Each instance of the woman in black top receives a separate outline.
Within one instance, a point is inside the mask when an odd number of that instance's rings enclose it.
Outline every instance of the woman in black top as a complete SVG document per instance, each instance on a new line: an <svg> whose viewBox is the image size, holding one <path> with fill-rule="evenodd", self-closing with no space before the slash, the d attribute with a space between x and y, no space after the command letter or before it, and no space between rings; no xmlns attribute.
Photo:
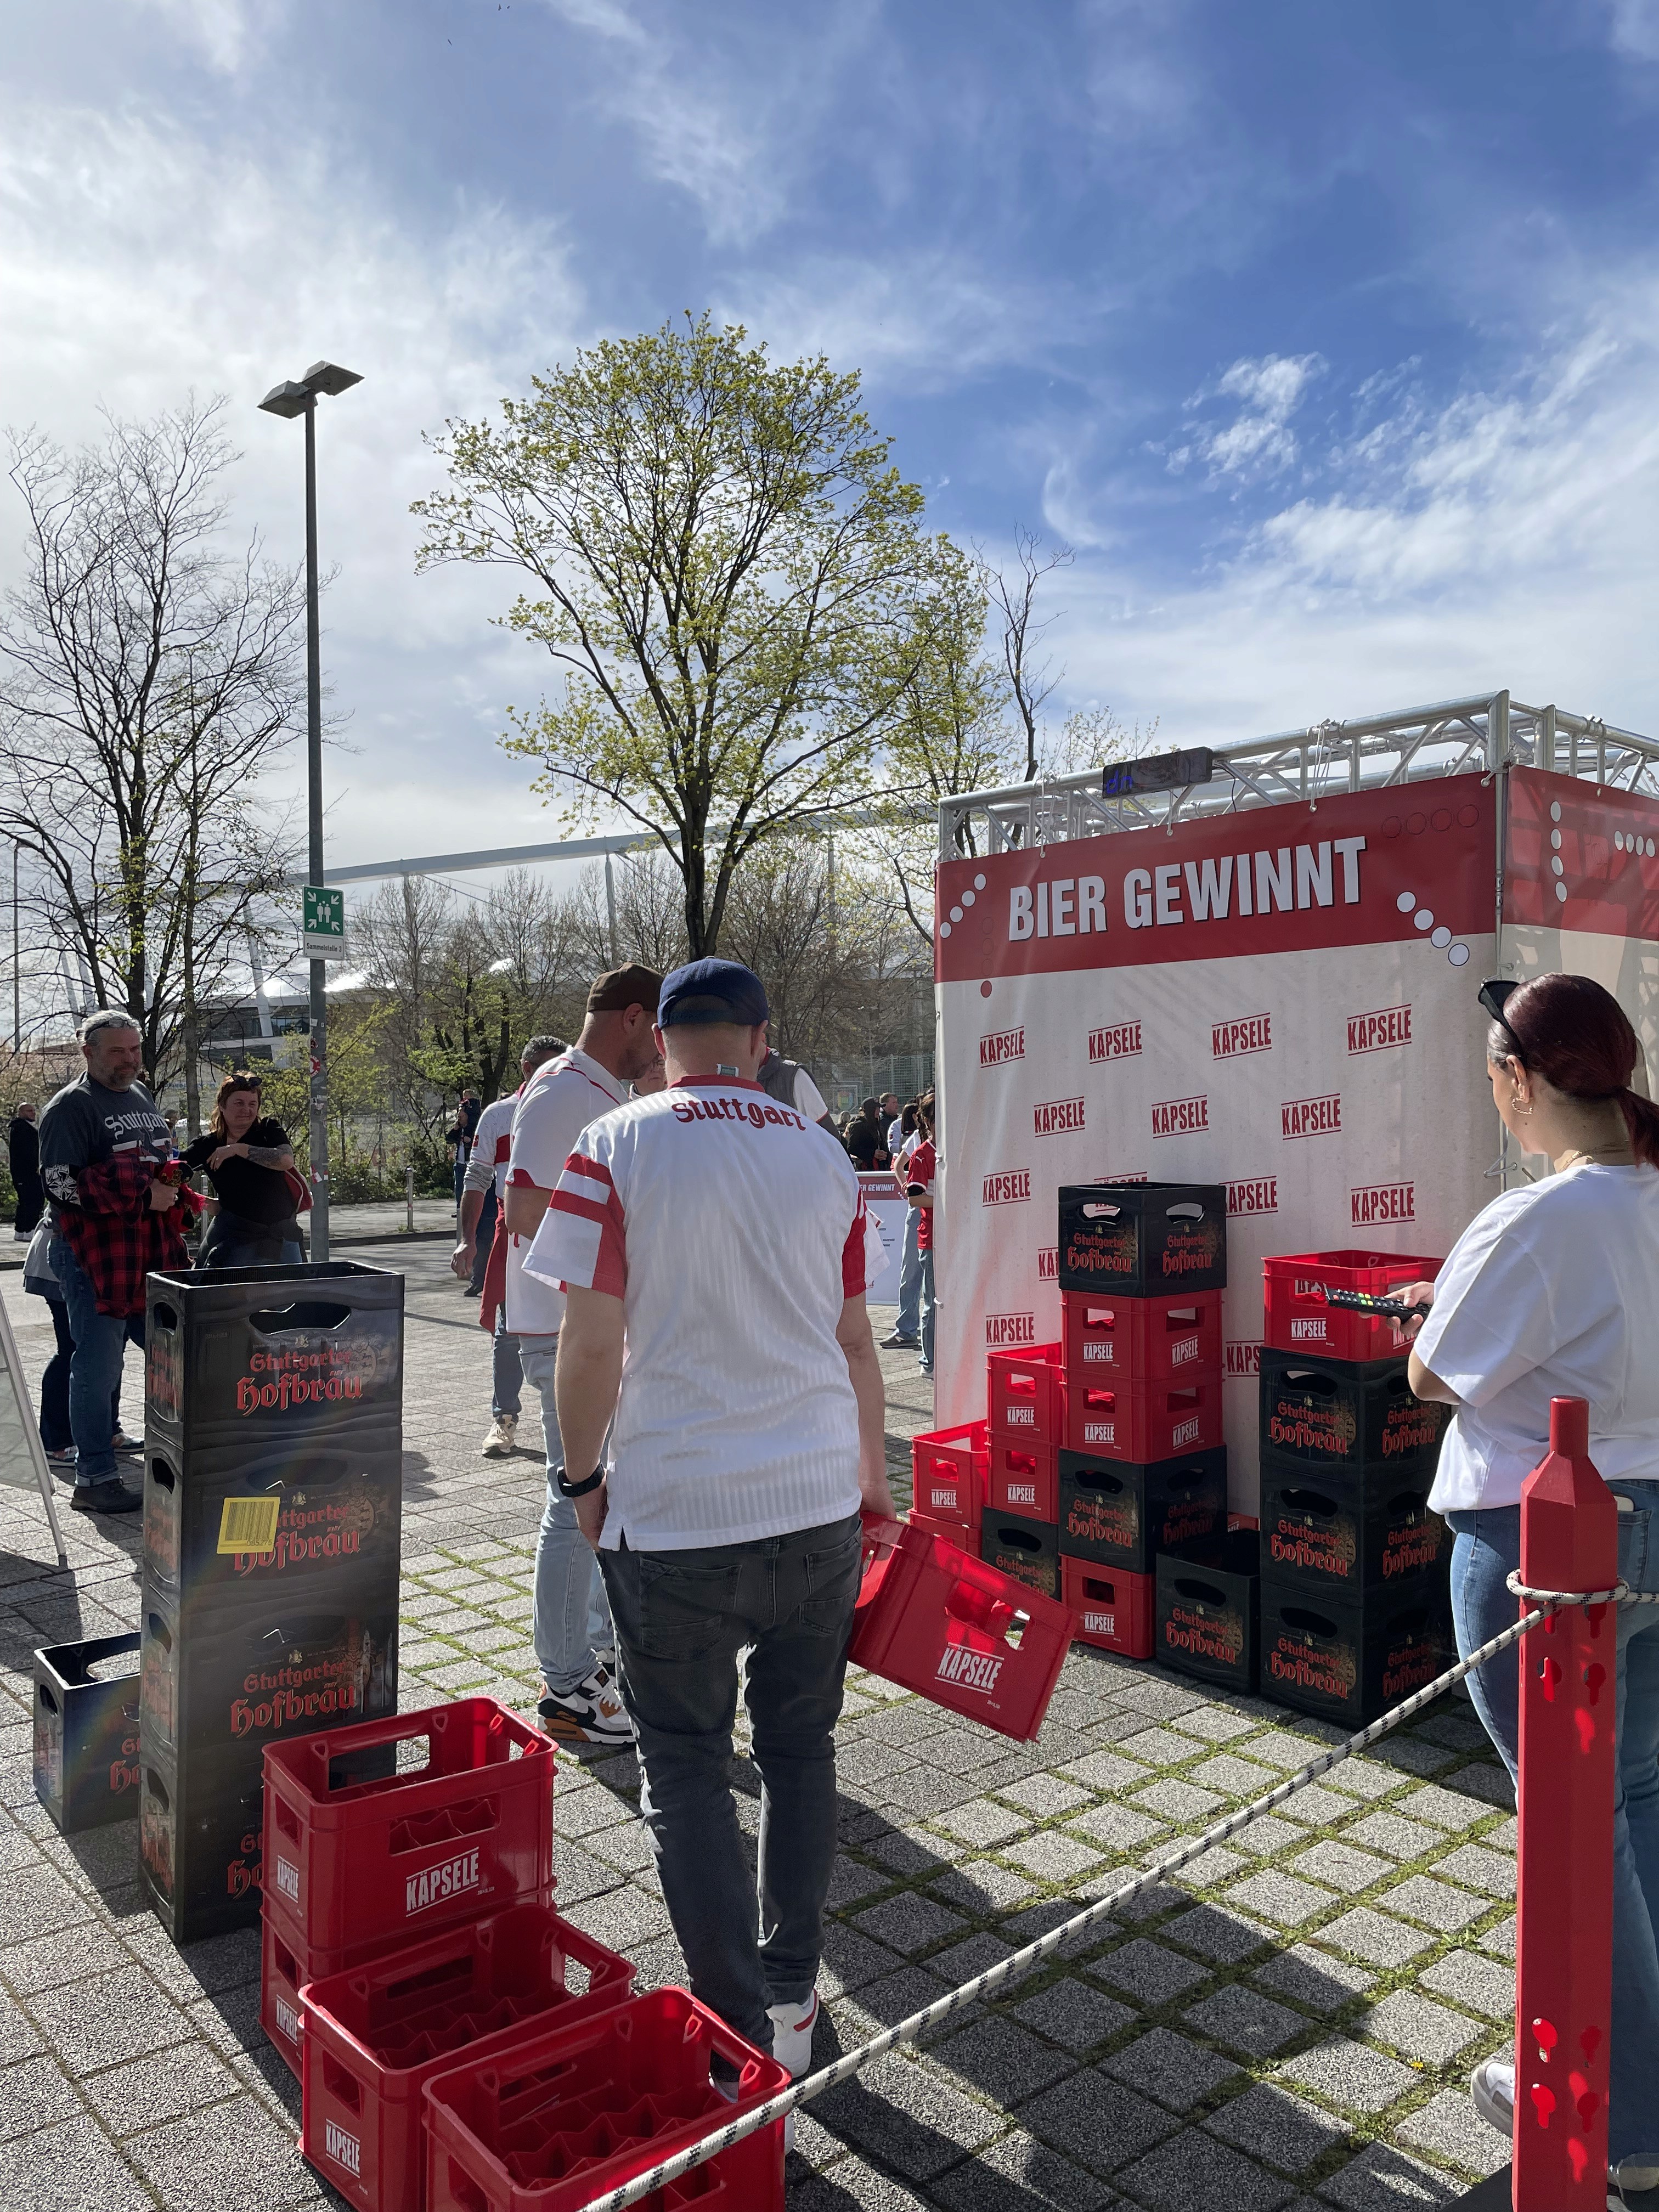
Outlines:
<svg viewBox="0 0 1659 2212"><path fill-rule="evenodd" d="M221 1267L300 1263L303 1258L293 1187L289 1179L295 1160L285 1131L274 1119L261 1118L260 1083L250 1074L232 1074L220 1085L208 1131L181 1155L190 1169L205 1169L217 1196L216 1210L202 1246L198 1265Z"/></svg>

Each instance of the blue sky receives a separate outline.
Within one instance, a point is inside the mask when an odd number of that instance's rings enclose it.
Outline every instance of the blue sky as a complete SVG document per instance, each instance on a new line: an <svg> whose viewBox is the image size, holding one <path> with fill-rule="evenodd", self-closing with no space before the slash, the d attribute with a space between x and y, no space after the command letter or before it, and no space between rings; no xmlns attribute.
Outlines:
<svg viewBox="0 0 1659 2212"><path fill-rule="evenodd" d="M815 349L865 374L870 406L941 526L999 555L1023 524L1078 550L1051 598L1060 708L1099 701L1180 742L1226 739L1507 684L1517 693L1659 732L1651 552L1659 471L1659 225L1655 224L1659 0L1044 0L1015 8L983 0L61 0L12 14L0 125L0 416L76 438L101 402L139 412L194 388L233 396L238 516L286 552L299 534L297 432L252 410L268 384L328 355L367 380L323 418L325 550L342 571L328 609L327 667L356 750L331 765L331 850L342 861L556 835L494 736L544 681L534 650L490 631L502 580L455 571L416 579L407 502L436 481L421 433L485 407L584 342L709 307L788 355ZM0 570L13 558L16 512L0 505Z"/></svg>

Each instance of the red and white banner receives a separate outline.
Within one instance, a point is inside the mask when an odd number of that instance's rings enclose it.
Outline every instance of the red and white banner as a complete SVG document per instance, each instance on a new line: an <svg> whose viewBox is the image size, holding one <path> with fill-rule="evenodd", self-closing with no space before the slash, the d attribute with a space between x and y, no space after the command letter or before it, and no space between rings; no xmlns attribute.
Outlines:
<svg viewBox="0 0 1659 2212"><path fill-rule="evenodd" d="M1056 1193L1060 1184L1127 1177L1226 1183L1229 1194L1229 1285L1224 1300L1224 1409L1233 1510L1256 1510L1256 1361L1262 1327L1261 1260L1268 1255L1346 1246L1440 1255L1491 1195L1498 1132L1486 1079L1477 985L1496 969L1496 789L1474 775L1211 817L1171 830L1121 834L941 866L937 945L943 1157L939 1234L936 1419L945 1425L983 1415L986 1349L1057 1339Z"/></svg>

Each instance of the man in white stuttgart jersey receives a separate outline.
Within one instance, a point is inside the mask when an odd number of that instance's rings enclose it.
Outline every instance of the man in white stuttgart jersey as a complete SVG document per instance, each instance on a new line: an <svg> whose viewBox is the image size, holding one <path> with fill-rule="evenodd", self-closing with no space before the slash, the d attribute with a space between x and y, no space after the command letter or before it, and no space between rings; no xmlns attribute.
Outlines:
<svg viewBox="0 0 1659 2212"><path fill-rule="evenodd" d="M633 1731L600 1654L612 1640L602 1583L570 1502L558 1488L564 1464L555 1409L553 1375L565 1302L557 1280L526 1273L523 1264L566 1159L586 1125L624 1101L631 1080L647 1073L658 1057L653 1030L660 979L655 972L634 963L599 976L590 990L584 1026L574 1047L543 1065L520 1093L514 1117L506 1192L507 1257L505 1294L507 1328L519 1339L523 1375L540 1395L547 1451L547 1498L538 1542L532 1617L533 1644L543 1677L540 1723L549 1735L576 1741L627 1742Z"/></svg>
<svg viewBox="0 0 1659 2212"><path fill-rule="evenodd" d="M593 1122L576 1141L526 1265L567 1288L556 1387L569 1496L600 1557L615 1622L622 1692L635 1728L657 1870L696 1995L797 2076L810 2064L824 1902L837 1844L834 1735L860 1571L860 1508L892 1512L884 1464L883 1388L864 1298L885 1261L851 1163L838 1142L754 1080L766 1047L767 1003L758 977L736 963L704 958L665 980L658 1017L668 1087ZM727 1779L740 1654L747 1650L744 1689L762 1783L758 1912ZM598 1466L615 1414L608 1470Z"/></svg>
<svg viewBox="0 0 1659 2212"><path fill-rule="evenodd" d="M490 1279L494 1224L501 1217L510 1159L513 1121L524 1085L538 1067L565 1048L562 1039L542 1034L527 1040L520 1054L521 1083L518 1090L486 1105L477 1124L463 1184L458 1242L452 1255L451 1271L464 1281L490 1291L479 1316L493 1335L492 1425L481 1446L481 1456L510 1458L515 1449L515 1432L521 1404L522 1370L517 1339L507 1329L502 1282ZM477 1245L482 1233L488 1249L481 1281ZM502 1220L502 1250L494 1265L504 1273L505 1224Z"/></svg>

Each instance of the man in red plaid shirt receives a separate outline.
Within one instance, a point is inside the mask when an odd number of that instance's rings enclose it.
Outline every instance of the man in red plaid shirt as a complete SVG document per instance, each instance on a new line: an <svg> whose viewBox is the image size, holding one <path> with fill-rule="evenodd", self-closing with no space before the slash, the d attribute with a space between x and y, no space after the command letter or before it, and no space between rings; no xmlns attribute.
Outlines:
<svg viewBox="0 0 1659 2212"><path fill-rule="evenodd" d="M59 1091L45 1109L40 1129L41 1169L55 1224L50 1258L66 1303L74 1345L70 1385L70 1429L77 1450L73 1510L100 1514L131 1512L143 1506L142 1492L127 1487L117 1473L112 1407L126 1341L144 1344L145 1278L151 1269L175 1269L187 1264L181 1230L200 1205L194 1194L168 1177L173 1143L167 1123L137 1078L142 1071L142 1036L130 1014L102 1009L87 1018L80 1036L87 1073Z"/></svg>

